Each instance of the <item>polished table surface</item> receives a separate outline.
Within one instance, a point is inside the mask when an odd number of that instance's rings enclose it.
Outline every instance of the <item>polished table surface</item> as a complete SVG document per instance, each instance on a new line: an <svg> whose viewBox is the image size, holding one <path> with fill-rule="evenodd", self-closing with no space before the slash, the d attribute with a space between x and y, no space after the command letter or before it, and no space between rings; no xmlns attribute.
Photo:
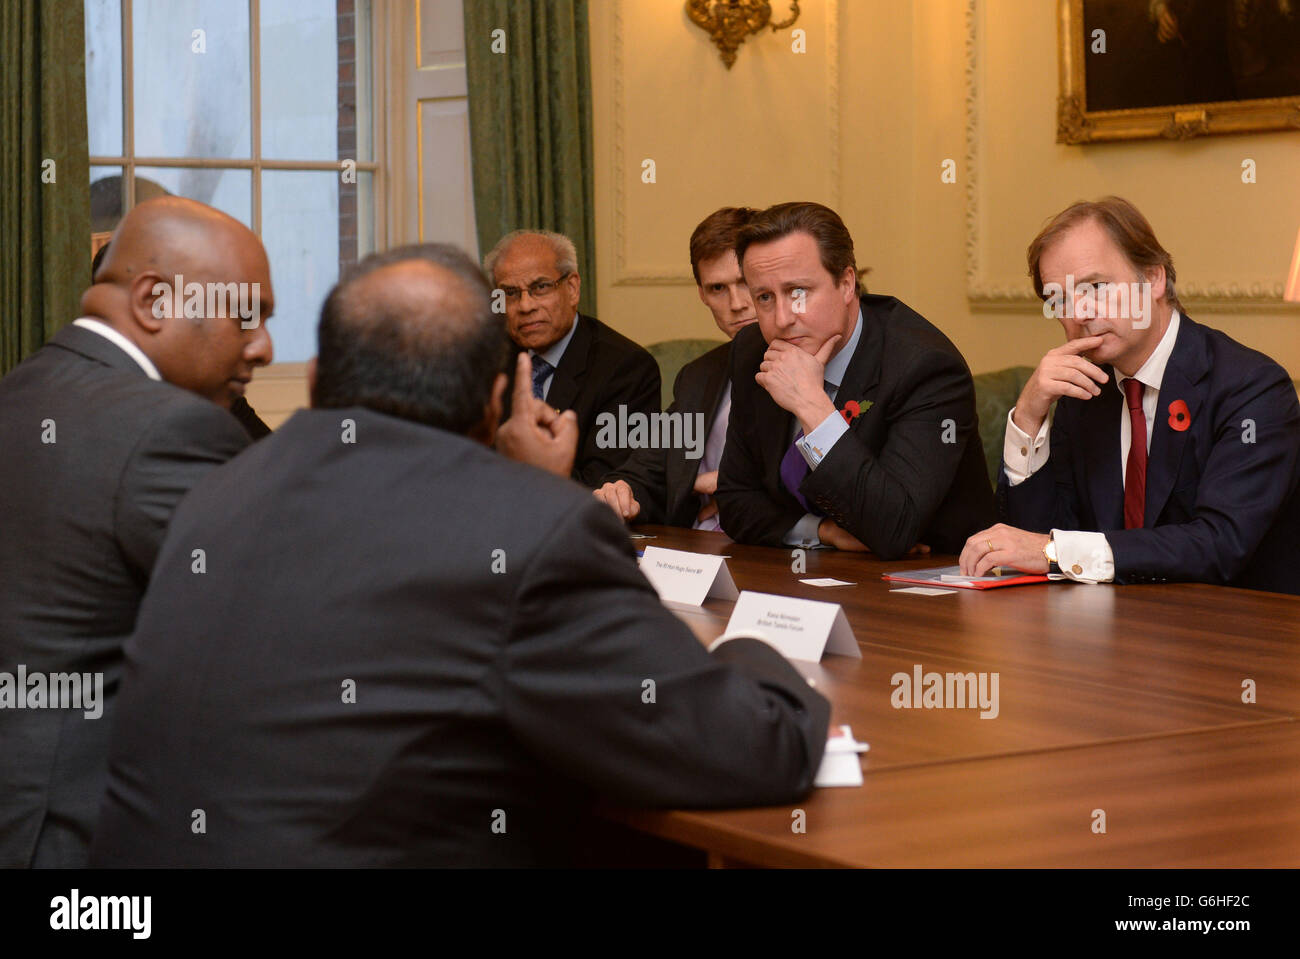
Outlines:
<svg viewBox="0 0 1300 959"><path fill-rule="evenodd" d="M1123 586L1056 583L926 596L897 592L881 573L955 564L954 557L935 556L885 562L868 555L810 549L797 573L793 550L740 546L721 534L641 525L636 544L724 555L738 589L840 603L855 633L863 659L826 655L820 664L795 664L832 703L832 723L850 723L856 738L871 744L862 761L864 787L818 789L797 805L744 810L674 811L612 810L609 814L627 826L709 852L714 863L796 866L1300 866L1300 632L1300 597L1190 584ZM979 708L895 709L891 677L920 665L924 672L998 673L997 718L981 718ZM673 608L704 643L723 634L733 603L708 599L701 609ZM821 588L798 582L819 576L847 580L854 586ZM1099 809L1105 813L1105 833L1094 831ZM799 809L805 831L793 831Z"/></svg>

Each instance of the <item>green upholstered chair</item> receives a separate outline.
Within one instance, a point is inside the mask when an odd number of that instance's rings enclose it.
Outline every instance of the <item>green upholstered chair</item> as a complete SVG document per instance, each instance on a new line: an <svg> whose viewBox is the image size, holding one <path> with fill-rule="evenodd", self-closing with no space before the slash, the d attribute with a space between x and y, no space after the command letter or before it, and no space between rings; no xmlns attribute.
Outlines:
<svg viewBox="0 0 1300 959"><path fill-rule="evenodd" d="M672 403L672 388L677 375L683 366L720 345L722 341L706 339L675 339L652 344L646 347L658 364L661 375L661 408L666 409Z"/></svg>
<svg viewBox="0 0 1300 959"><path fill-rule="evenodd" d="M1033 367L1019 366L973 376L981 442L991 483L996 486L1003 448L1007 415L1015 403L1024 385L1034 371Z"/></svg>

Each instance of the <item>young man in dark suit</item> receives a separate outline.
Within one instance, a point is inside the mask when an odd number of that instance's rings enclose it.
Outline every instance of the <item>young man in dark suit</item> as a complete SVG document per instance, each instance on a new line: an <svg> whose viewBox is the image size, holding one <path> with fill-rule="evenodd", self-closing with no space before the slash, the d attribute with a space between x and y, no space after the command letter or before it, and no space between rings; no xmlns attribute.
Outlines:
<svg viewBox="0 0 1300 959"><path fill-rule="evenodd" d="M82 315L0 381L0 481L6 513L0 544L0 671L45 677L76 675L103 692L94 718L81 708L0 708L0 866L84 866L103 785L110 727L123 650L174 506L200 476L246 447L251 438L227 410L241 397L254 369L271 361L273 349L264 324L274 305L266 252L251 230L217 210L177 196L143 202L123 218L104 262L82 300ZM185 296L174 289L179 275L183 284L244 284L258 316L247 319L231 311L232 303L203 295L183 310Z"/></svg>
<svg viewBox="0 0 1300 959"><path fill-rule="evenodd" d="M980 574L995 564L1085 581L1127 583L1187 580L1300 593L1295 550L1300 531L1300 405L1287 372L1272 360L1183 315L1176 291L1174 264L1144 216L1129 201L1109 196L1100 201L1077 203L1056 216L1030 244L1029 270L1048 315L1058 317L1069 341L1045 354L1008 417L998 502L1005 522L972 535L961 556L964 571Z"/></svg>
<svg viewBox="0 0 1300 959"><path fill-rule="evenodd" d="M627 414L652 414L660 411L660 373L654 358L643 348L595 318L577 313L581 282L574 245L566 236L546 231L519 230L504 236L484 259L485 269L504 300L508 335L518 349L528 352L532 365L532 392L558 411L572 409L577 416L580 439L572 477L589 488L597 486L605 474L621 464L629 450L603 444L596 420L604 412L618 419L621 406Z"/></svg>
<svg viewBox="0 0 1300 959"><path fill-rule="evenodd" d="M689 240L690 258L699 296L728 341L683 366L674 382L673 401L667 413L699 418L703 425L703 449L692 458L686 444L636 450L615 472L606 475L596 494L628 522L657 523L707 530L719 530L715 492L732 402L729 377L730 341L757 317L735 253L737 235L757 211L749 208L727 207L717 210L698 225Z"/></svg>
<svg viewBox="0 0 1300 959"><path fill-rule="evenodd" d="M756 639L733 639L710 653L661 603L639 571L623 526L608 508L571 482L507 460L491 450L502 406L507 339L481 272L455 248L433 244L375 255L332 291L323 309L312 386L312 406L199 485L177 511L132 639L94 865L311 866L556 865L583 858L596 795L636 805L729 806L791 802L809 789L826 742L829 705L778 653ZM552 473L566 473L573 459L577 425L530 396L528 362L520 357L511 427L524 427L508 446L541 449ZM207 575L192 575L190 553L201 545L208 551ZM204 810L206 833L192 830L195 809Z"/></svg>
<svg viewBox="0 0 1300 959"><path fill-rule="evenodd" d="M869 551L889 560L921 545L943 552L958 551L968 535L992 519L993 502L979 439L972 379L962 355L938 329L893 297L860 294L852 239L837 213L817 203L783 203L762 212L739 234L737 252L759 319L735 338L732 357L733 408L717 491L722 527L737 542Z"/></svg>

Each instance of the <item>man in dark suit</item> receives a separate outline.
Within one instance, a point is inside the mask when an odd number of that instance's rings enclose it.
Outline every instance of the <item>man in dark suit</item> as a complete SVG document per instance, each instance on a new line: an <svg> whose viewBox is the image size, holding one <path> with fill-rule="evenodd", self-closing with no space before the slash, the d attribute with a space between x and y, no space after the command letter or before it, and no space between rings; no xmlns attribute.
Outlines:
<svg viewBox="0 0 1300 959"><path fill-rule="evenodd" d="M695 228L689 243L690 258L699 296L728 341L683 366L676 377L669 414L695 418L704 426L700 433L701 450L683 443L657 448L651 445L632 453L620 468L604 477L602 486L594 493L628 522L655 523L718 531L717 503L714 497L732 402L729 377L730 341L742 328L756 321L756 314L735 254L736 237L757 211L749 208L726 207L713 212Z"/></svg>
<svg viewBox="0 0 1300 959"><path fill-rule="evenodd" d="M1294 550L1300 531L1300 405L1287 372L1270 359L1181 314L1172 260L1141 213L1125 199L1111 197L1073 205L1055 217L1029 246L1030 273L1048 314L1061 320L1069 342L1046 353L1008 417L998 496L1005 522L971 536L960 558L964 571L980 574L996 564L1084 581L1127 583L1188 580L1300 593Z"/></svg>
<svg viewBox="0 0 1300 959"><path fill-rule="evenodd" d="M53 685L56 677L82 676L84 686L103 690L97 716L60 702L18 710L1 699L0 740L0 866L84 866L106 770L108 736L125 642L174 506L199 476L244 448L251 438L228 411L258 367L271 361L271 343L263 322L274 307L267 260L260 242L246 227L214 209L175 196L141 203L122 222L105 261L82 300L83 315L0 381L0 482L6 513L0 544L0 671ZM180 275L182 285L241 284L258 296L252 320L203 295L187 310L172 288Z"/></svg>
<svg viewBox="0 0 1300 959"><path fill-rule="evenodd" d="M759 322L739 333L732 347L733 411L717 491L722 527L736 541L766 545L866 549L889 560L920 544L941 551L957 551L968 535L992 519L993 503L979 439L972 379L962 355L940 331L893 297L860 295L852 238L835 212L816 203L783 203L762 212L740 233L737 250Z"/></svg>
<svg viewBox="0 0 1300 959"><path fill-rule="evenodd" d="M572 478L594 488L605 474L621 464L630 450L607 442L596 421L604 413L617 419L621 414L653 414L660 411L660 374L655 360L645 349L593 317L577 314L581 280L578 272L576 252L569 238L547 231L518 230L503 237L484 259L485 268L504 301L508 335L518 349L528 351L532 364L532 393L557 410L572 409L577 415L580 437Z"/></svg>
<svg viewBox="0 0 1300 959"><path fill-rule="evenodd" d="M709 655L686 627L665 609L638 570L624 529L608 508L568 481L507 460L489 450L502 407L507 339L481 272L455 248L431 244L375 255L332 291L323 309L312 386L312 406L197 486L175 516L132 640L93 863L215 866L522 865L569 863L585 843L590 801L597 795L633 804L730 806L789 802L808 791L825 745L830 707L784 659L757 639L733 639ZM517 377L513 422L532 418L529 381ZM190 553L207 549L207 574L192 575Z"/></svg>

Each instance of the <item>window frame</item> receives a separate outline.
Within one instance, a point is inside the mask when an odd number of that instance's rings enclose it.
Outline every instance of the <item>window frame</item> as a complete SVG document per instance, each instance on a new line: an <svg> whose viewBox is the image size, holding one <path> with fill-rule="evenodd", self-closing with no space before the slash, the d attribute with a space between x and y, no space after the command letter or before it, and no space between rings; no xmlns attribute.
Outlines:
<svg viewBox="0 0 1300 959"><path fill-rule="evenodd" d="M121 0L121 55L123 114L122 155L93 155L89 157L89 166L121 168L123 181L123 214L135 207L135 172L137 167L251 170L251 229L262 239L262 171L342 172L348 159L355 160L355 173L371 173L375 249L380 250L387 246L387 216L385 162L385 141L380 121L385 112L379 105L386 102L383 71L379 67L375 40L386 27L383 3L368 2L370 14L369 43L365 50L370 76L371 99L369 121L372 159L366 162L352 157L335 160L277 160L263 157L260 61L260 0L246 0L249 9L250 97L250 154L249 158L175 157L138 156L135 152L134 97L133 0Z"/></svg>

